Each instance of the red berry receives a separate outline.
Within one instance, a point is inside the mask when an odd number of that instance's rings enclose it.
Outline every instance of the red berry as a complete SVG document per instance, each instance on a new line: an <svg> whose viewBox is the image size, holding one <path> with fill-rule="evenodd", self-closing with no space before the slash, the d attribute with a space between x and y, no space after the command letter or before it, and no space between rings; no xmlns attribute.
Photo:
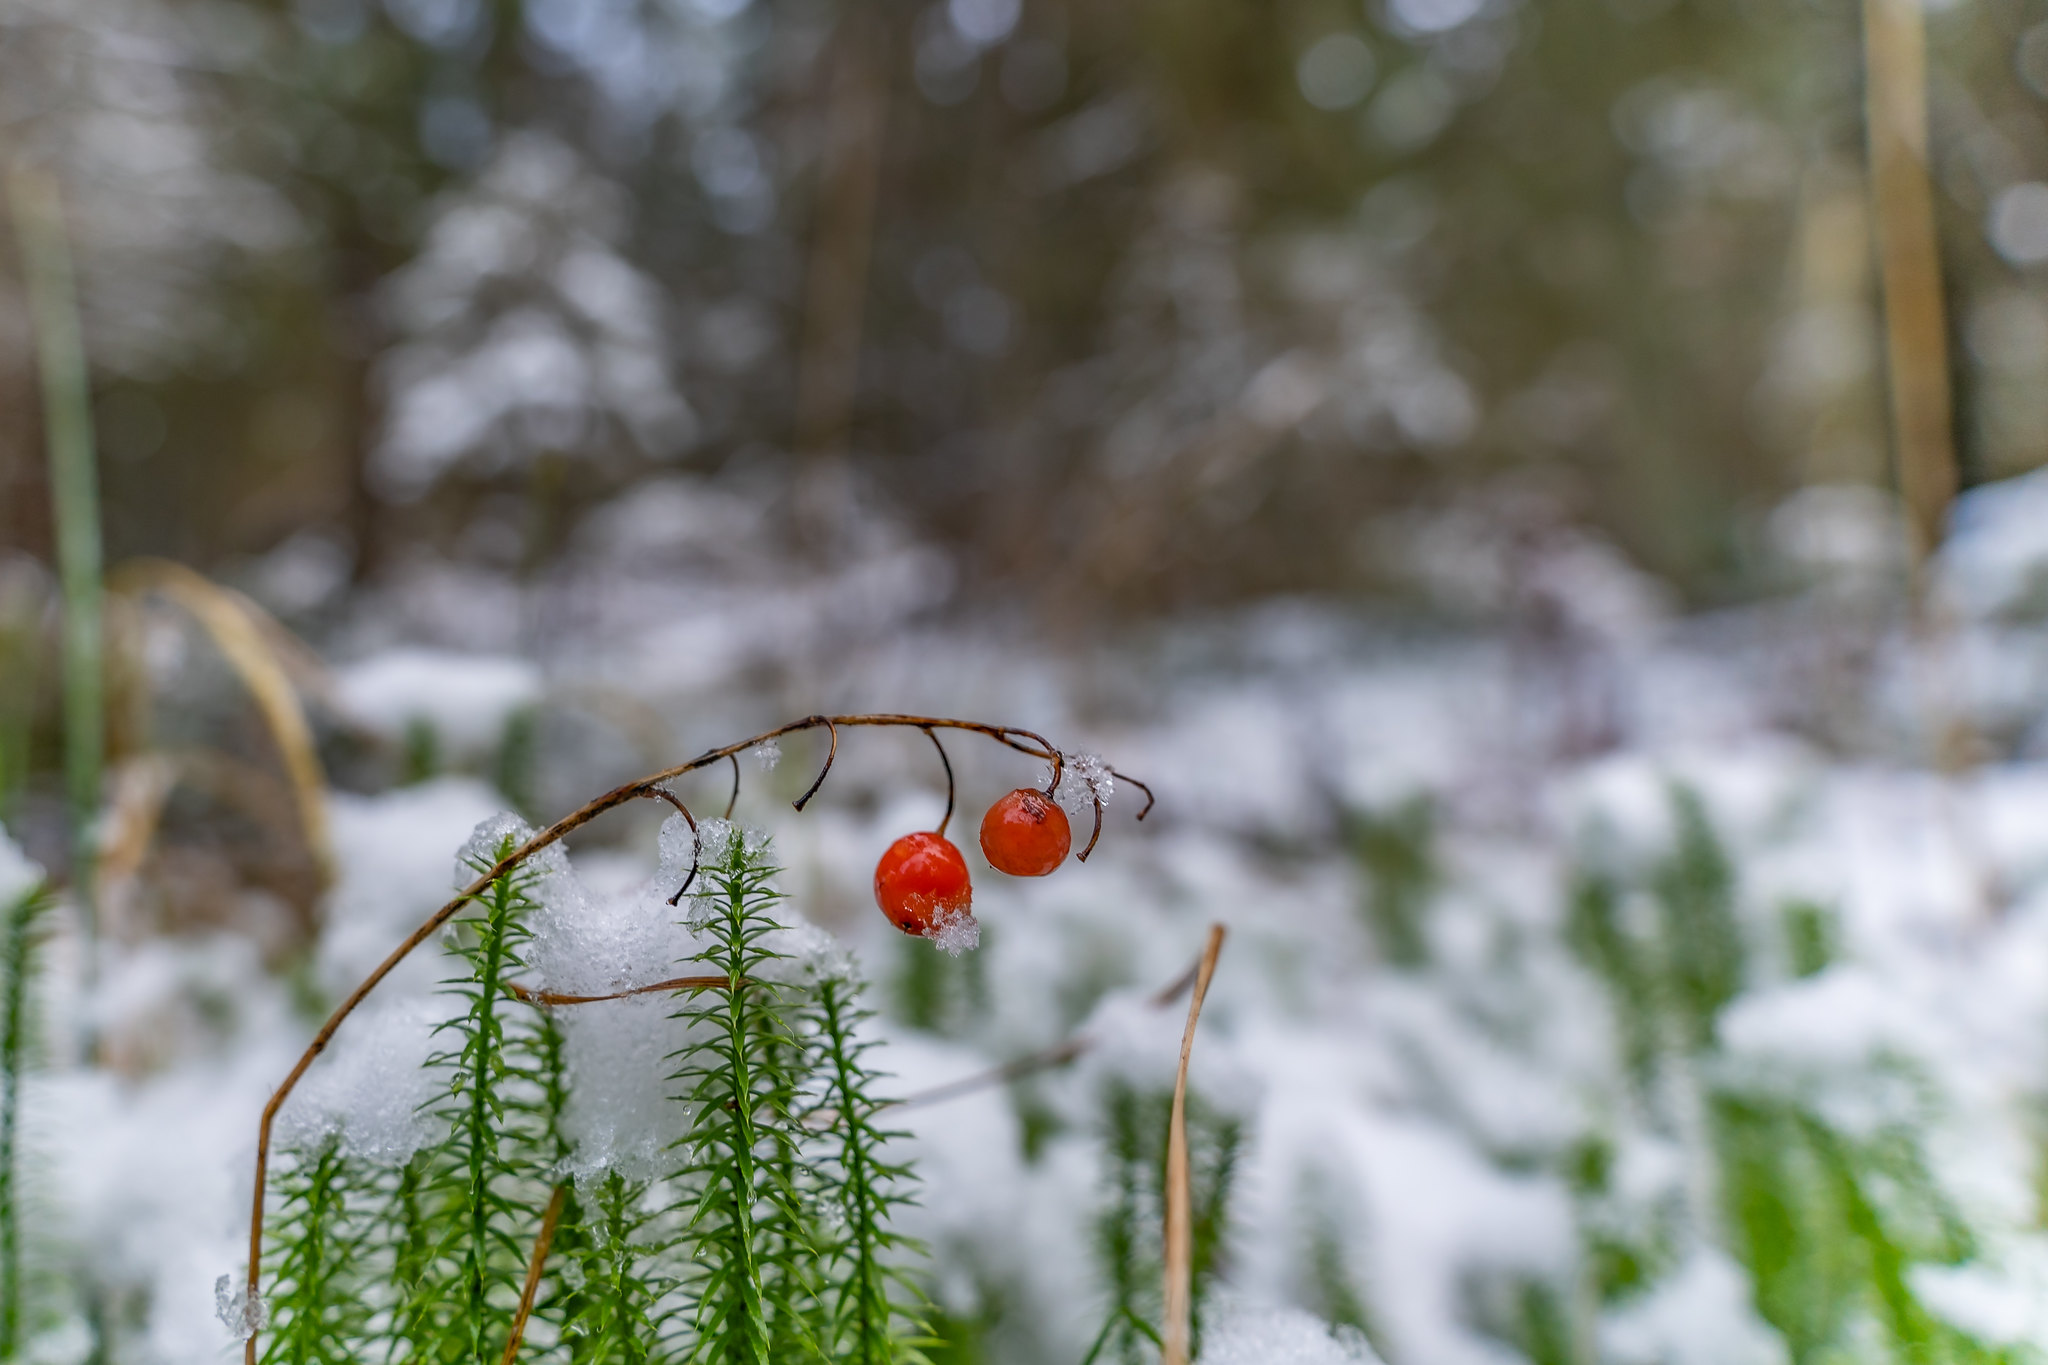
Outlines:
<svg viewBox="0 0 2048 1365"><path fill-rule="evenodd" d="M889 847L877 865L874 884L877 904L890 921L907 934L933 938L950 922L968 914L971 901L971 884L967 865L959 849L938 833L920 832L902 836Z"/></svg>
<svg viewBox="0 0 2048 1365"><path fill-rule="evenodd" d="M990 807L981 824L980 845L991 867L1013 876L1042 876L1050 873L1067 857L1071 844L1070 824L1064 811L1043 793L1027 787L1010 792Z"/></svg>

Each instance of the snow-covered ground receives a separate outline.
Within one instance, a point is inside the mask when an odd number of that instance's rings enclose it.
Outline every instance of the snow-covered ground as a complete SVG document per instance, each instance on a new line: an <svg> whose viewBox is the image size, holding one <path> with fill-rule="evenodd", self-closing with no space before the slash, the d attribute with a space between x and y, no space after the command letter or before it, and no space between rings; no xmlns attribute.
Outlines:
<svg viewBox="0 0 2048 1365"><path fill-rule="evenodd" d="M868 581L768 593L780 625L757 638L828 640L811 662L788 656L782 692L737 700L729 673L760 664L743 592L691 637L629 632L534 664L392 653L369 631L336 689L370 727L442 726L458 771L332 805L340 870L309 965L291 982L264 972L253 947L227 935L110 948L88 993L69 933L48 944L44 985L55 1063L32 1079L25 1106L46 1251L104 1285L125 1360L217 1361L232 1343L214 1315L214 1279L238 1267L257 1110L314 1028L307 1000L334 1001L446 896L457 850L509 803L484 780L491 736L534 699L607 688L671 718L691 749L812 709L917 709L1028 725L1153 783L1159 809L1138 826L1136 792L1118 789L1097 854L1037 882L1001 878L971 848L983 946L956 964L883 922L867 891L875 859L897 834L935 824L944 796L921 736L850 735L819 801L790 812L818 757L806 736L776 765L749 763L736 819L773 836L794 906L853 950L874 982L885 1066L907 1094L1083 1033L1095 1045L1068 1068L901 1113L925 1188L910 1229L933 1246L932 1292L953 1320L984 1320L991 1360L1078 1362L1102 1321L1094 1226L1107 1192L1102 1100L1112 1082L1167 1087L1183 1016L1146 998L1185 969L1212 921L1231 931L1194 1054L1194 1089L1243 1128L1210 1361L1445 1365L1596 1359L1622 1365L1789 1361L1833 1342L1844 1359L1891 1359L1888 1342L1954 1330L1987 1347L2048 1345L2048 1234L2042 1233L2042 1115L2048 1108L2048 613L2048 483L2037 478L1973 492L1959 508L1930 623L1909 630L1884 606L1886 565L1853 497L1788 509L1778 527L1814 580L1780 603L1704 618L1678 618L1613 556L1571 541L1492 573L1493 626L1422 631L1286 603L1069 657L894 618L922 600L888 576L916 556L881 554ZM688 941L657 893L677 871L650 812L556 866L535 969L571 990L661 978ZM285 1112L284 1129L335 1122L365 1151L403 1152L439 973L430 943L350 1022ZM644 1161L674 1119L628 1076L658 1076L666 1022L644 999L587 1006L570 1041L589 1081L584 1163ZM966 821L1037 766L962 737L952 742ZM64 1050L88 1025L126 1066L86 1068ZM38 1341L35 1359L76 1359L87 1338L77 1322ZM597 791L550 774L539 785L552 812ZM686 794L704 810L724 803L722 770ZM653 581L616 597L661 614ZM886 625L846 645L845 617Z"/></svg>

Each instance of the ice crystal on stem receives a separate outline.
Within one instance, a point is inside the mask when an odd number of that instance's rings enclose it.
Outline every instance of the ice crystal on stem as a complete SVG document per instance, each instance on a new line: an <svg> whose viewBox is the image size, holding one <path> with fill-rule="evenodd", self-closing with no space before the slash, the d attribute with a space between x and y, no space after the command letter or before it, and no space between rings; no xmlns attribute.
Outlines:
<svg viewBox="0 0 2048 1365"><path fill-rule="evenodd" d="M1100 755L1092 752L1078 752L1063 755L1063 769L1060 783L1053 796L1071 820L1083 822L1083 830L1092 822L1094 804L1098 801L1107 807L1114 792L1115 784L1110 764ZM1051 781L1051 772L1048 766L1046 780Z"/></svg>
<svg viewBox="0 0 2048 1365"><path fill-rule="evenodd" d="M268 1306L262 1295L247 1285L236 1275L224 1273L214 1282L217 1317L237 1342L245 1341L268 1324Z"/></svg>

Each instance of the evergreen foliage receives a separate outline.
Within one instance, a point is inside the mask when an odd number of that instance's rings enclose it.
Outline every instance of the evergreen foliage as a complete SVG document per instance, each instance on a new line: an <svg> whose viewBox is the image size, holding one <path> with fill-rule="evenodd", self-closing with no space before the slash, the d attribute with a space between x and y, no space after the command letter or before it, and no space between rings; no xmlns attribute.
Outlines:
<svg viewBox="0 0 2048 1365"><path fill-rule="evenodd" d="M1159 1341L1153 1323L1160 1310L1161 1263L1159 1230L1164 1210L1165 1163L1172 1098L1171 1090L1145 1091L1118 1080L1107 1087L1104 1101L1110 1196L1096 1223L1097 1250L1109 1299L1107 1320L1090 1356L1137 1365ZM1225 1257L1229 1206L1243 1134L1239 1120L1211 1108L1190 1092L1186 1114L1190 1177L1194 1345L1198 1348L1207 1297Z"/></svg>
<svg viewBox="0 0 2048 1365"><path fill-rule="evenodd" d="M691 1122L672 1181L689 1195L682 1244L697 1268L688 1285L695 1303L691 1360L730 1365L769 1365L776 1345L809 1337L803 1326L811 1286L802 1266L815 1253L798 1191L787 1181L799 1135L790 1103L796 1088L792 1018L784 987L765 976L781 956L764 941L781 927L768 911L779 897L768 885L774 870L744 837L734 834L719 861L701 874L709 885L699 900L709 944L691 960L698 969L726 976L729 987L689 997L676 1015L691 1025L691 1041L675 1060Z"/></svg>
<svg viewBox="0 0 2048 1365"><path fill-rule="evenodd" d="M268 1365L349 1365L369 1330L369 1304L362 1272L366 1267L371 1231L362 1216L365 1195L370 1193L364 1171L345 1155L338 1140L331 1135L311 1150L298 1153L278 1182L280 1251L271 1283L274 1300L285 1307L276 1329L266 1337L262 1359Z"/></svg>
<svg viewBox="0 0 2048 1365"><path fill-rule="evenodd" d="M50 902L44 887L35 886L6 906L0 926L0 1011L0 1095L0 1359L14 1358L23 1333L24 1263L20 1133L21 1085L32 1050L29 986L33 973L37 923Z"/></svg>
<svg viewBox="0 0 2048 1365"><path fill-rule="evenodd" d="M857 983L844 971L820 971L806 1008L806 1020L818 1041L821 1081L816 1127L823 1132L823 1160L819 1165L821 1222L827 1226L826 1261L831 1288L826 1292L826 1344L832 1359L851 1365L889 1365L917 1357L912 1343L929 1335L915 1310L915 1289L901 1269L904 1252L916 1250L914 1243L889 1229L890 1211L910 1201L913 1176L907 1165L888 1160L883 1149L898 1134L880 1128L875 1120L882 1103L873 1095L877 1077L864 1060L873 1043L859 1039L855 1030L872 1012L859 1007Z"/></svg>
<svg viewBox="0 0 2048 1365"><path fill-rule="evenodd" d="M426 1248L399 1314L415 1360L484 1361L500 1350L523 1278L527 1256L550 1192L537 1159L545 1138L545 1096L536 1073L538 1030L532 1009L516 1000L507 985L524 967L520 949L530 936L521 916L532 907L529 874L517 870L495 880L481 897L480 910L457 938L457 952L470 972L444 983L466 1008L441 1028L453 1044L429 1058L428 1066L448 1076L446 1092L432 1105L431 1118L440 1140L427 1151L415 1197L424 1208ZM493 854L502 858L512 847L509 838Z"/></svg>
<svg viewBox="0 0 2048 1365"><path fill-rule="evenodd" d="M1910 1271L1914 1264L1956 1264L1973 1255L1965 1224L1932 1177L1921 1143L1928 1112L1853 1133L1833 1123L1810 1098L1729 1067L1714 1032L1722 1010L1742 989L1751 961L1739 912L1736 872L1697 794L1680 787L1671 793L1675 835L1672 848L1640 869L1580 869L1569 898L1568 941L1609 992L1637 1121L1670 1139L1687 1112L1702 1111L1719 1208L1624 1210L1612 1186L1613 1144L1598 1134L1573 1149L1563 1173L1575 1192L1595 1286L1605 1302L1624 1300L1672 1268L1688 1223L1721 1243L1750 1274L1756 1314L1784 1337L1793 1365L1865 1358L1880 1340L1886 1358L1927 1362L1989 1362L2003 1359L1936 1317L1914 1292ZM1823 971L1838 956L1839 929L1825 907L1796 901L1777 912L1787 974L1796 979ZM1544 1358L1539 1342L1557 1339L1545 1307L1520 1332L1533 1358ZM1885 1061L1871 1080L1924 1096L1925 1088L1895 1062ZM1623 915L1635 903L1655 911L1639 924Z"/></svg>
<svg viewBox="0 0 2048 1365"><path fill-rule="evenodd" d="M1350 851L1369 884L1362 909L1378 945L1388 961L1400 967L1421 967L1428 959L1426 912L1441 879L1435 852L1435 811L1428 800L1417 797L1385 813L1357 812L1347 815L1345 832Z"/></svg>

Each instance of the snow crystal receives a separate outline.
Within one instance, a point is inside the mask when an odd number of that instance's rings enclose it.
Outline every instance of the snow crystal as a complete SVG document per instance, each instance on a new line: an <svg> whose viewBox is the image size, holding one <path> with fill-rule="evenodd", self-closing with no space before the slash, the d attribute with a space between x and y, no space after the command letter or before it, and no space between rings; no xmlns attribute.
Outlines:
<svg viewBox="0 0 2048 1365"><path fill-rule="evenodd" d="M458 890L466 888L480 875L495 866L508 839L514 848L522 845L536 833L531 826L512 812L500 812L480 822L465 841L456 859L452 881L453 887Z"/></svg>
<svg viewBox="0 0 2048 1365"><path fill-rule="evenodd" d="M672 1017L679 1002L664 992L584 1005L556 1011L564 1035L564 1061L572 1084L561 1126L573 1145L565 1173L584 1186L614 1170L632 1180L652 1180L668 1172L671 1145L682 1137L687 1124L686 1108L670 1099L665 1079L672 1067L667 1059L684 1045L686 1025Z"/></svg>
<svg viewBox="0 0 2048 1365"><path fill-rule="evenodd" d="M244 1285L236 1275L222 1274L214 1283L217 1316L237 1342L245 1341L268 1324L268 1306L262 1295L253 1288Z"/></svg>
<svg viewBox="0 0 2048 1365"><path fill-rule="evenodd" d="M1284 1306L1248 1307L1228 1304L1205 1329L1198 1365L1378 1365L1379 1358L1356 1328L1333 1327L1305 1311Z"/></svg>
<svg viewBox="0 0 2048 1365"><path fill-rule="evenodd" d="M331 1135L338 1136L347 1153L385 1169L402 1165L431 1138L422 1107L432 1099L440 1079L425 1064L435 1049L433 1031L454 1008L446 998L431 997L379 1003L374 1001L349 1020L282 1109L277 1137L280 1150L307 1149Z"/></svg>
<svg viewBox="0 0 2048 1365"><path fill-rule="evenodd" d="M659 831L656 881L678 888L702 856L701 833L679 812L668 816Z"/></svg>
<svg viewBox="0 0 2048 1365"><path fill-rule="evenodd" d="M1938 1316L1987 1344L2039 1344L2048 1340L2048 1307L2044 1307L2044 1290L2048 1290L2048 1244L2037 1236L2025 1238L2007 1265L1920 1265L1910 1268L1911 1287Z"/></svg>
<svg viewBox="0 0 2048 1365"><path fill-rule="evenodd" d="M327 904L318 952L320 985L338 997L352 988L401 940L445 901L450 852L460 846L471 830L500 807L502 798L475 779L444 776L371 798L338 792L331 807L333 836L340 878ZM379 988L380 995L412 990L429 991L443 973L431 953L417 953L399 968L398 978ZM475 876L471 873L458 878L464 885Z"/></svg>
<svg viewBox="0 0 2048 1365"><path fill-rule="evenodd" d="M747 855L756 860L766 859L770 846L769 837L762 831L742 826L723 819L708 819L699 823L698 845L701 851L700 874L694 883L683 922L694 932L701 931L720 910L723 903L716 878L705 875L707 871L724 863L730 858L735 838L740 840ZM780 918L771 907L764 912L771 918ZM672 837L680 841L680 834Z"/></svg>
<svg viewBox="0 0 2048 1365"><path fill-rule="evenodd" d="M700 821L696 839L702 865L709 866L723 862L729 855L736 834L745 841L749 836L734 823L721 817ZM671 843L680 839L680 835L668 835ZM664 845L665 857L668 845Z"/></svg>
<svg viewBox="0 0 2048 1365"><path fill-rule="evenodd" d="M390 740L401 740L415 725L429 726L440 745L464 752L486 751L497 743L514 712L538 699L542 686L538 670L530 663L518 659L409 648L390 651L336 670L336 696L348 714Z"/></svg>
<svg viewBox="0 0 2048 1365"><path fill-rule="evenodd" d="M764 772L773 771L783 756L779 741L771 739L756 746L752 751L753 756L760 769Z"/></svg>
<svg viewBox="0 0 2048 1365"><path fill-rule="evenodd" d="M1099 754L1083 751L1063 755L1063 774L1054 798L1072 820L1084 821L1092 826L1094 803L1098 801L1107 807L1114 792L1115 786L1109 763ZM1051 781L1051 770L1048 764L1045 781Z"/></svg>
<svg viewBox="0 0 2048 1365"><path fill-rule="evenodd" d="M844 962L845 954L833 937L821 928L805 920L793 919L766 935L759 941L763 947L779 956L768 975L793 982L846 975L849 969Z"/></svg>
<svg viewBox="0 0 2048 1365"><path fill-rule="evenodd" d="M0 907L11 905L44 881L44 870L25 855L17 844L7 835L4 826L0 826Z"/></svg>
<svg viewBox="0 0 2048 1365"><path fill-rule="evenodd" d="M942 909L935 918L932 930L925 935L941 950L956 958L979 947L982 929L970 910L961 908L949 911Z"/></svg>
<svg viewBox="0 0 2048 1365"><path fill-rule="evenodd" d="M527 921L533 937L523 956L546 988L572 994L606 994L670 976L669 966L690 954L689 940L677 930L675 913L667 903L689 871L689 825L678 814L665 823L661 835L661 862L651 880L600 894L587 885L565 855L549 861L553 848L533 860L542 867L531 888L540 908Z"/></svg>
<svg viewBox="0 0 2048 1365"><path fill-rule="evenodd" d="M1863 969L1839 965L1804 981L1756 992L1733 1003L1721 1017L1717 1030L1725 1047L1738 1055L1779 1061L1810 1069L1837 1069L1853 1066L1889 1052L1911 1054L1926 1051L1927 1040L1923 1028L1897 992Z"/></svg>
<svg viewBox="0 0 2048 1365"><path fill-rule="evenodd" d="M1781 1365L1786 1354L1781 1339L1757 1318L1751 1304L1748 1282L1742 1270L1721 1252L1700 1248L1675 1272L1610 1316L1601 1328L1601 1357L1627 1365Z"/></svg>
<svg viewBox="0 0 2048 1365"><path fill-rule="evenodd" d="M1940 554L1941 577L1959 606L1974 616L1988 616L2033 605L2048 571L2048 485L2048 469L1980 486L1956 497L1950 513L1950 535Z"/></svg>

